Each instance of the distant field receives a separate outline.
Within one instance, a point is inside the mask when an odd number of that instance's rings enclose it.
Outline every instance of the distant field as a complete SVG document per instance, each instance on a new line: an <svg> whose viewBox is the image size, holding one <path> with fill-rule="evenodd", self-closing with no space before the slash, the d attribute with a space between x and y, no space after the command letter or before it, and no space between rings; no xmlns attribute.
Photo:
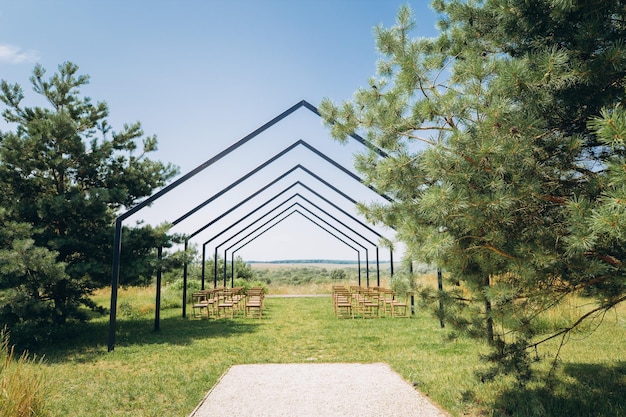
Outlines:
<svg viewBox="0 0 626 417"><path fill-rule="evenodd" d="M352 269L356 270L359 264L331 263L318 263L314 262L308 263L305 262L301 263L275 263L253 262L249 262L249 263L253 269L265 269L269 270L301 268L316 268L329 270L336 269ZM389 269L389 262L380 262L380 269ZM375 262L370 262L370 269L375 268L376 266ZM365 262L362 262L360 267L365 268Z"/></svg>

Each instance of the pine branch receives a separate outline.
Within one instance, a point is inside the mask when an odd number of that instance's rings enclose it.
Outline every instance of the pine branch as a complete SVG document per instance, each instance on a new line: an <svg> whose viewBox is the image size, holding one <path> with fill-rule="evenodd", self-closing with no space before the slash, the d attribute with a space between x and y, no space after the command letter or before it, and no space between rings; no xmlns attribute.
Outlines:
<svg viewBox="0 0 626 417"><path fill-rule="evenodd" d="M623 266L623 262L613 256L594 253L592 252L586 252L585 255L593 257L611 265L618 268Z"/></svg>
<svg viewBox="0 0 626 417"><path fill-rule="evenodd" d="M484 245L474 246L469 249L478 249L482 248L490 250L504 257L511 259L516 259L515 257L503 251L488 243Z"/></svg>

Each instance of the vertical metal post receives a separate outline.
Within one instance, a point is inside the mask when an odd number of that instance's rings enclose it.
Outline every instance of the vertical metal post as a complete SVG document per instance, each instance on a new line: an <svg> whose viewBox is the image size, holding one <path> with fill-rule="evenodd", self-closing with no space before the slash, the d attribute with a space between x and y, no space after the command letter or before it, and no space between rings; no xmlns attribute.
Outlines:
<svg viewBox="0 0 626 417"><path fill-rule="evenodd" d="M217 288L217 274L218 264L217 266L218 260L218 251L217 247L215 247L214 258L214 288Z"/></svg>
<svg viewBox="0 0 626 417"><path fill-rule="evenodd" d="M227 284L227 254L225 249L224 254L224 269L223 278L224 288L226 288Z"/></svg>
<svg viewBox="0 0 626 417"><path fill-rule="evenodd" d="M155 301L156 306L155 311L155 331L160 331L160 317L161 295L162 268L162 247L159 247L157 254L158 262L156 274L156 303Z"/></svg>
<svg viewBox="0 0 626 417"><path fill-rule="evenodd" d="M234 288L235 269L235 265L234 250L231 254L231 287Z"/></svg>
<svg viewBox="0 0 626 417"><path fill-rule="evenodd" d="M394 272L393 255L393 251L394 250L390 249L390 277L393 278Z"/></svg>
<svg viewBox="0 0 626 417"><path fill-rule="evenodd" d="M443 301L441 297L443 296L443 286L442 273L441 268L437 268L438 287L439 297L439 307L440 323L440 327L443 328L445 327L444 318L444 308Z"/></svg>
<svg viewBox="0 0 626 417"><path fill-rule="evenodd" d="M115 228L113 251L113 259L112 272L111 289L110 312L108 347L109 352L113 351L115 346L116 330L116 317L120 267L120 261L122 242L122 220L117 217Z"/></svg>
<svg viewBox="0 0 626 417"><path fill-rule="evenodd" d="M380 273L379 254L379 249L380 248L376 247L376 257L377 275L377 286L380 287Z"/></svg>
<svg viewBox="0 0 626 417"><path fill-rule="evenodd" d="M206 254L206 244L203 244L202 249L202 256L201 275L201 289L204 290L205 288L205 274Z"/></svg>
<svg viewBox="0 0 626 417"><path fill-rule="evenodd" d="M188 245L188 241L189 240L185 239L184 246L185 256L183 266L183 287L182 304L183 302L182 311L182 318L186 318L187 291L188 279L188 264L187 255Z"/></svg>
<svg viewBox="0 0 626 417"><path fill-rule="evenodd" d="M369 260L368 251L366 248L366 286L369 287Z"/></svg>
<svg viewBox="0 0 626 417"><path fill-rule="evenodd" d="M360 255L360 251L357 251L358 269L358 285L361 286L361 264Z"/></svg>

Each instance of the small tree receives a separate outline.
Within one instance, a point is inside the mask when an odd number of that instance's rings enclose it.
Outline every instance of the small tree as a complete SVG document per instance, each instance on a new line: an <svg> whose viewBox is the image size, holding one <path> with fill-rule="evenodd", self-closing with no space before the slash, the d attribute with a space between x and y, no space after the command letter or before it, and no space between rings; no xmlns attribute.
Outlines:
<svg viewBox="0 0 626 417"><path fill-rule="evenodd" d="M35 66L31 80L34 91L46 100L47 107L29 107L22 105L24 94L21 87L3 81L0 85L0 99L6 107L2 113L3 118L14 130L0 133L0 196L4 213L2 221L9 226L6 240L2 240L3 266L0 272L0 287L10 289L5 300L4 319L13 323L26 320L60 324L70 319L83 319L80 306L95 307L87 296L95 289L110 283L113 228L113 220L120 209L131 207L167 182L178 171L173 166L149 159L147 155L156 150L157 141L155 136L145 137L139 123L124 126L119 132L112 131L107 121L108 109L104 102L93 103L90 98L80 96L80 88L88 83L89 77L78 74L78 67L70 62L59 65L59 72L46 80L44 68ZM150 272L145 261L155 244L167 246L171 239L165 233L165 229L142 227L125 234L125 251L136 255L129 263L135 266L134 271L123 278L127 284L146 278Z"/></svg>
<svg viewBox="0 0 626 417"><path fill-rule="evenodd" d="M342 269L333 269L331 272L331 279L336 280L345 280L346 278L346 272Z"/></svg>

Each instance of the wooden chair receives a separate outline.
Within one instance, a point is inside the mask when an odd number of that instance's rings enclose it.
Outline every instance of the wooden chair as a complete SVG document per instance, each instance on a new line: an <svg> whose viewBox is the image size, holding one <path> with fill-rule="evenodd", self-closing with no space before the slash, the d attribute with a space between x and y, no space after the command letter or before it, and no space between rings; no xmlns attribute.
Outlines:
<svg viewBox="0 0 626 417"><path fill-rule="evenodd" d="M246 292L245 311L244 313L245 317L255 317L255 312L257 318L261 319L262 317L263 306L264 296L264 292L263 288L259 287L254 287Z"/></svg>
<svg viewBox="0 0 626 417"><path fill-rule="evenodd" d="M239 314L240 312L244 312L245 309L244 304L245 306L246 295L243 287L236 287L231 289L231 300L233 304L233 312Z"/></svg>
<svg viewBox="0 0 626 417"><path fill-rule="evenodd" d="M387 315L387 314L391 315L392 313L392 304L394 297L394 290L384 288L380 290L381 303L382 311L383 309L383 314Z"/></svg>
<svg viewBox="0 0 626 417"><path fill-rule="evenodd" d="M227 312L231 319L234 318L234 305L232 297L233 293L232 289L220 289L217 293L217 318L226 317Z"/></svg>
<svg viewBox="0 0 626 417"><path fill-rule="evenodd" d="M402 313L401 317L409 317L408 298L409 294L407 293L403 301L396 299L394 292L394 298L391 304L391 316L394 317L398 316L398 311L401 311Z"/></svg>
<svg viewBox="0 0 626 417"><path fill-rule="evenodd" d="M361 310L362 318L369 318L380 317L380 296L378 292L372 289L365 289L361 294Z"/></svg>
<svg viewBox="0 0 626 417"><path fill-rule="evenodd" d="M348 289L342 286L335 286L332 293L333 297L333 305L336 318L354 318L354 314L351 301L352 297Z"/></svg>
<svg viewBox="0 0 626 417"><path fill-rule="evenodd" d="M192 310L194 318L202 317L202 311L206 308L207 317L209 318L216 313L215 312L216 300L214 296L215 294L215 290L202 290L192 294Z"/></svg>
<svg viewBox="0 0 626 417"><path fill-rule="evenodd" d="M192 293L192 314L194 318L202 317L203 309L208 309L207 294L203 291L201 291Z"/></svg>

